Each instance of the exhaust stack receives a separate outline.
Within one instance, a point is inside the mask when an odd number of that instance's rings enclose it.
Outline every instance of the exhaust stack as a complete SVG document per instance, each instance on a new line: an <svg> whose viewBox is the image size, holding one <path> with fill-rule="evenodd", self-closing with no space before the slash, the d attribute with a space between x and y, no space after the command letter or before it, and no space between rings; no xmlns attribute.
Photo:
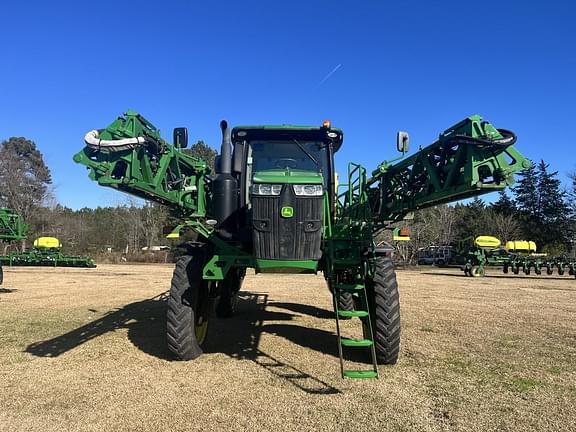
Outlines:
<svg viewBox="0 0 576 432"><path fill-rule="evenodd" d="M232 158L232 154L230 132L226 121L222 119L220 126L222 133L222 139L219 169L218 168L217 175L212 184L213 191L214 217L217 221L216 228L221 237L227 239L232 238L233 233L237 231L236 227L237 223L235 214L238 207L238 201L239 197L237 181L231 174Z"/></svg>

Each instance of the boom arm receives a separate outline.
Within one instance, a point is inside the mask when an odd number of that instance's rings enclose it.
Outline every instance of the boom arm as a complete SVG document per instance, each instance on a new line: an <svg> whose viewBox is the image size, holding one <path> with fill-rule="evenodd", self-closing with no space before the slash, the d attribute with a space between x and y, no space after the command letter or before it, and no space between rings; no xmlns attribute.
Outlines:
<svg viewBox="0 0 576 432"><path fill-rule="evenodd" d="M120 117L105 129L91 131L85 136L86 147L74 156L74 161L84 165L90 170L89 179L97 181L99 185L113 188L145 199L154 201L167 205L180 212L182 216L201 217L206 213L205 187L208 180L207 176L210 172L204 161L183 153L179 147L169 144L161 138L160 131L138 113L129 110L124 117Z"/></svg>
<svg viewBox="0 0 576 432"><path fill-rule="evenodd" d="M514 182L513 174L530 166L531 162L523 156L513 147L517 137L511 132L503 129L497 129L476 114L464 120L443 132L437 141L395 164L383 161L368 179L362 167L354 166L353 170L358 178L352 181L351 175L349 180L352 187L341 197L345 198L343 213L362 218L358 212L360 206L369 206L376 229L386 223L400 220L410 212L427 207L468 198L503 189Z"/></svg>

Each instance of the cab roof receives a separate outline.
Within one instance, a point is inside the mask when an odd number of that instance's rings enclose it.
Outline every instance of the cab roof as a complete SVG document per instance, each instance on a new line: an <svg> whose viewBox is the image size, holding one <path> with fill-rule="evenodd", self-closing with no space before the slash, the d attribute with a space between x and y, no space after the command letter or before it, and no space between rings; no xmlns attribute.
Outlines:
<svg viewBox="0 0 576 432"><path fill-rule="evenodd" d="M330 128L293 125L261 125L257 126L238 126L232 129L232 142L243 141L274 139L272 140L293 140L291 139L301 140L331 142L333 147L334 152L339 150L343 141L343 134L342 130L335 128Z"/></svg>

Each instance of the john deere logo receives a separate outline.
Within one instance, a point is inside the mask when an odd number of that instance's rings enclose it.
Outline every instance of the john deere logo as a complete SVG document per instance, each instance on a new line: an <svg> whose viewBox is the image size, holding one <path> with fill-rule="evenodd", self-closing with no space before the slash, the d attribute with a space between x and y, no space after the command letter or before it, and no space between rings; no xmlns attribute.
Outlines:
<svg viewBox="0 0 576 432"><path fill-rule="evenodd" d="M293 217L293 213L294 211L292 207L288 206L284 207L282 207L281 212L281 216L287 218Z"/></svg>

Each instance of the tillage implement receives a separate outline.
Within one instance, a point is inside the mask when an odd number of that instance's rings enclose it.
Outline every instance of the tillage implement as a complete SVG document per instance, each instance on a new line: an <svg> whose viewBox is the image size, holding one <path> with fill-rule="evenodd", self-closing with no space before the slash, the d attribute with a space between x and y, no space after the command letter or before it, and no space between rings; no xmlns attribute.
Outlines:
<svg viewBox="0 0 576 432"><path fill-rule="evenodd" d="M411 156L383 162L372 172L357 164L349 163L347 183L338 185L333 159L343 144L343 132L325 121L321 127L284 125L270 126L240 126L230 129L225 121L221 122L222 144L214 175L204 161L186 154L187 129L175 128L172 145L161 138L160 131L140 114L130 110L103 129L90 131L85 137L86 145L73 159L88 168L90 178L99 184L167 205L181 220L168 237L177 238L185 229L196 233L196 241L187 243L188 254L176 263L167 308L167 336L169 348L178 359L192 360L201 355L213 309L218 317L232 317L247 267L258 273L323 273L333 297L342 377L373 378L378 376L377 364L395 364L400 346L400 304L394 266L386 251L375 246L375 236L415 210L500 190L513 183L513 174L531 165L513 146L516 138L512 132L494 127L477 115L465 119L443 132L435 142ZM344 350L364 350L369 366L364 370L353 370L344 364ZM340 334L343 319L356 319L364 337L353 338ZM397 149L404 155L408 148L408 133L400 132L397 138Z"/></svg>

